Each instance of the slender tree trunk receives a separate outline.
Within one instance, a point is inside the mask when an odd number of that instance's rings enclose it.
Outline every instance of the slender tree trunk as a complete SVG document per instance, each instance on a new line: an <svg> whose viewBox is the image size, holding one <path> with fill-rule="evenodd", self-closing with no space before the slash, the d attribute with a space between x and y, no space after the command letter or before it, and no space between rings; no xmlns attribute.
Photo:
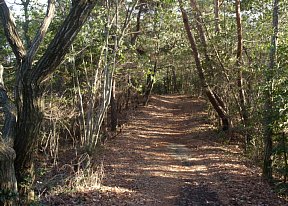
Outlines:
<svg viewBox="0 0 288 206"><path fill-rule="evenodd" d="M115 132L117 128L118 119L117 116L117 105L115 95L116 88L116 84L115 79L113 81L111 95L110 105L111 107L111 131L114 131Z"/></svg>
<svg viewBox="0 0 288 206"><path fill-rule="evenodd" d="M189 23L187 14L183 7L182 2L182 0L178 0L179 2L183 20L184 25L193 54L198 74L201 84L202 87L205 92L205 93L213 107L221 119L222 123L222 130L225 131L229 130L229 120L225 111L224 108L221 107L212 91L207 82L205 77L200 58L200 54L197 47L195 38L192 33L191 30ZM194 7L193 4L197 3L193 0L191 0L192 7ZM203 38L205 36L203 36L199 38ZM207 41L203 41L203 39L202 39L202 40L204 43Z"/></svg>
<svg viewBox="0 0 288 206"><path fill-rule="evenodd" d="M129 104L131 96L131 77L129 73L127 76L127 90L125 102L125 109L127 110L129 108Z"/></svg>
<svg viewBox="0 0 288 206"><path fill-rule="evenodd" d="M166 85L167 90L166 88L167 92L165 93L170 94L171 92L170 86L171 84L169 71L169 68L166 68L166 83L167 87Z"/></svg>
<svg viewBox="0 0 288 206"><path fill-rule="evenodd" d="M147 79L144 95L144 105L148 105L149 100L151 92L152 92L153 87L154 83L154 79L157 69L157 61L155 61L153 70L150 73L152 74L148 74Z"/></svg>
<svg viewBox="0 0 288 206"><path fill-rule="evenodd" d="M205 31L203 27L204 22L202 18L202 15L198 7L196 0L190 0L190 3L193 10L193 16L195 17L196 21L196 26L200 39L202 45L201 49L203 49L203 52L205 57L205 61L210 71L213 71L213 67L212 66L210 57L208 53L207 37L206 36Z"/></svg>
<svg viewBox="0 0 288 206"><path fill-rule="evenodd" d="M283 156L284 160L285 170L286 172L288 169L287 154L287 147L286 145L287 139L285 135L285 132L282 133L282 138L281 143L283 146ZM284 176L284 183L286 183L287 179L287 173L285 173Z"/></svg>
<svg viewBox="0 0 288 206"><path fill-rule="evenodd" d="M243 87L243 74L241 66L242 66L242 61L243 41L242 30L241 15L240 4L240 0L235 0L236 19L237 25L237 54L236 65L238 73L238 77L237 81L239 90L239 95L241 110L241 114L243 121L244 125L246 121L244 120L247 120L245 95Z"/></svg>
<svg viewBox="0 0 288 206"><path fill-rule="evenodd" d="M277 48L278 26L279 6L279 2L278 0L274 0L273 13L273 24L272 22L273 30L273 34L271 37L271 42L269 59L270 59L268 67L268 71L266 73L266 81L267 87L264 94L265 99L264 112L265 110L264 117L264 140L263 138L264 146L264 151L263 172L263 177L269 180L272 179L272 162L271 158L273 145L272 139L273 133L273 103L272 94L273 86L272 88L275 68L277 61Z"/></svg>
<svg viewBox="0 0 288 206"><path fill-rule="evenodd" d="M247 106L244 88L243 79L242 64L243 66L243 55L242 57L243 51L243 41L242 28L241 15L240 0L235 0L235 11L236 15L237 31L237 47L236 66L238 74L237 83L238 87L239 97L240 115L242 120L242 122L246 130L249 125ZM245 144L246 150L250 143L251 135L247 134L250 132L246 131L245 132Z"/></svg>
<svg viewBox="0 0 288 206"><path fill-rule="evenodd" d="M118 41L117 37L115 35L114 48L114 55L112 60L112 64L111 65L111 61L108 56L110 52L109 49L110 27L112 25L110 20L111 20L110 12L108 12L107 21L107 25L105 29L106 33L105 42L105 55L104 60L103 83L102 92L100 100L100 104L97 110L95 115L91 114L93 115L94 122L88 125L89 127L87 130L89 133L86 140L85 145L88 152L92 152L95 149L99 142L100 138L100 133L101 127L105 117L105 113L107 112L108 107L110 103L112 90L113 76L114 71L115 67L116 57L116 53L118 45L117 41ZM118 12L118 6L115 11ZM116 21L116 27L117 25L117 19Z"/></svg>
<svg viewBox="0 0 288 206"><path fill-rule="evenodd" d="M24 11L24 18L25 20L22 26L24 33L25 42L27 47L30 47L31 45L31 40L29 36L29 26L31 19L30 21L30 17L28 13L28 8L30 1L31 0L25 0L27 1L22 0L22 4Z"/></svg>
<svg viewBox="0 0 288 206"><path fill-rule="evenodd" d="M214 13L215 29L215 33L219 33L221 29L219 21L220 21L219 12L219 0L214 0Z"/></svg>
<svg viewBox="0 0 288 206"><path fill-rule="evenodd" d="M172 73L173 77L172 75L173 83L173 88L175 94L175 92L179 93L179 89L177 83L177 78L175 66L173 65L171 69L172 69Z"/></svg>
<svg viewBox="0 0 288 206"><path fill-rule="evenodd" d="M139 5L139 9L137 15L136 24L136 28L134 34L131 39L131 45L135 45L137 38L140 34L141 30L140 32L141 26L141 16L143 9L144 5L143 3Z"/></svg>

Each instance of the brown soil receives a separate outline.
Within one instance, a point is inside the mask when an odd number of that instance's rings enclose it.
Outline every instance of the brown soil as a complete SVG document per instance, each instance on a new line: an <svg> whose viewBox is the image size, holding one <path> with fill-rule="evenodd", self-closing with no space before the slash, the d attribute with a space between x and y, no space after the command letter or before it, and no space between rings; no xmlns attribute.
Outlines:
<svg viewBox="0 0 288 206"><path fill-rule="evenodd" d="M126 205L133 206L141 205L162 206L176 205L181 206L203 206L207 205L216 206L225 205L229 206L246 205L268 206L288 205L285 201L274 194L268 184L262 181L259 168L248 163L242 155L237 145L223 145L216 141L217 135L209 123L204 100L178 95L152 96L149 106L139 108L135 115L130 117L129 122L122 127L122 133L106 143L102 156L104 160L104 177L100 188L83 190L83 192L62 194L51 196L43 202L47 205L98 205L108 206L113 205L122 206Z"/></svg>

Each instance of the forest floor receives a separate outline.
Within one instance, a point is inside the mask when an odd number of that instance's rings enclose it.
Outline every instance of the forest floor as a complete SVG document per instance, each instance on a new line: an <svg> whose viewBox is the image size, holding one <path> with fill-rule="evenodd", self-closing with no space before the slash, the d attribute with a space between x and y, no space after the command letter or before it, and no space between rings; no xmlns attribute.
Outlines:
<svg viewBox="0 0 288 206"><path fill-rule="evenodd" d="M262 181L259 168L243 157L241 149L235 144L221 144L205 110L205 104L204 100L181 95L171 95L167 96L152 96L148 106L138 108L134 115L130 116L128 122L121 127L122 132L113 139L107 141L103 150L99 156L102 160L103 166L99 172L104 175L98 178L102 179L97 188L84 188L80 191L46 195L43 205L59 205L136 206L140 205L155 206L206 206L225 206L244 206L248 205L263 206L273 206L288 205L286 201L276 195L268 184Z"/></svg>

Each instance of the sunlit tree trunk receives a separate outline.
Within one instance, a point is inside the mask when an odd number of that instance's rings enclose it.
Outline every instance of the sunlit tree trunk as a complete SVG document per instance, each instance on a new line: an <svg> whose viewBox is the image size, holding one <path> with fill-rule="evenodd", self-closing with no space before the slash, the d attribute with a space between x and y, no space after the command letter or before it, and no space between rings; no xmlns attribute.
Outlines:
<svg viewBox="0 0 288 206"><path fill-rule="evenodd" d="M88 134L86 137L85 145L88 151L88 152L92 152L96 147L99 142L100 138L100 133L102 124L104 120L105 114L107 111L108 107L110 103L112 90L113 76L114 71L115 67L116 56L117 44L117 39L115 39L114 46L114 54L112 62L112 64L108 57L109 53L109 42L110 34L109 32L110 26L109 26L111 22L110 20L111 16L107 16L108 27L105 28L106 33L105 42L105 47L103 76L103 81L100 103L98 107L96 112L91 114L92 116L90 117L94 120L90 123L88 123L92 120L87 121L89 127L87 129Z"/></svg>
<svg viewBox="0 0 288 206"><path fill-rule="evenodd" d="M148 75L147 76L145 89L144 94L144 105L147 105L149 101L150 95L152 91L154 84L155 76L157 69L157 61L155 61L153 69L150 70Z"/></svg>
<svg viewBox="0 0 288 206"><path fill-rule="evenodd" d="M264 148L263 174L263 177L267 179L272 179L272 160L271 160L273 141L272 143L273 129L273 103L272 94L273 86L272 88L273 83L274 73L277 61L277 47L278 27L279 5L279 0L274 0L273 11L273 24L272 22L273 30L273 34L271 37L271 41L269 58L269 62L268 69L265 75L266 77L266 87L264 95L265 99L264 112Z"/></svg>

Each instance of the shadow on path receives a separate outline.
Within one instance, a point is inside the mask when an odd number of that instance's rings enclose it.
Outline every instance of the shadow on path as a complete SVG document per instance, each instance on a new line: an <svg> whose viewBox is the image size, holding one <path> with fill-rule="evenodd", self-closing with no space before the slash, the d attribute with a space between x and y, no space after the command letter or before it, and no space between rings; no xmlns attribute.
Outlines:
<svg viewBox="0 0 288 206"><path fill-rule="evenodd" d="M241 156L241 150L235 146L224 146L215 141L217 135L209 123L204 100L181 95L171 95L167 96L152 96L149 106L140 108L123 129L121 134L114 139L107 142L104 154L104 170L105 176L100 190L96 190L83 192L88 198L81 202L81 205L124 206L136 206L140 205L155 206L211 206L218 206L222 205L233 206L244 206L249 205L262 206L266 205L273 206L286 205L288 204L271 192L269 186L261 181L259 168L247 165Z"/></svg>
<svg viewBox="0 0 288 206"><path fill-rule="evenodd" d="M181 206L190 205L274 205L284 205L283 201L270 191L269 186L262 182L259 169L255 167L247 167L246 162L241 159L240 149L235 146L223 146L215 141L216 135L208 120L204 100L180 95L172 95L170 96L152 96L149 106L141 108L124 129L122 135L113 142L108 143L106 153L114 156L107 157L105 185L129 189L132 193L130 200L118 204L135 205L139 204L148 205L177 205Z"/></svg>

